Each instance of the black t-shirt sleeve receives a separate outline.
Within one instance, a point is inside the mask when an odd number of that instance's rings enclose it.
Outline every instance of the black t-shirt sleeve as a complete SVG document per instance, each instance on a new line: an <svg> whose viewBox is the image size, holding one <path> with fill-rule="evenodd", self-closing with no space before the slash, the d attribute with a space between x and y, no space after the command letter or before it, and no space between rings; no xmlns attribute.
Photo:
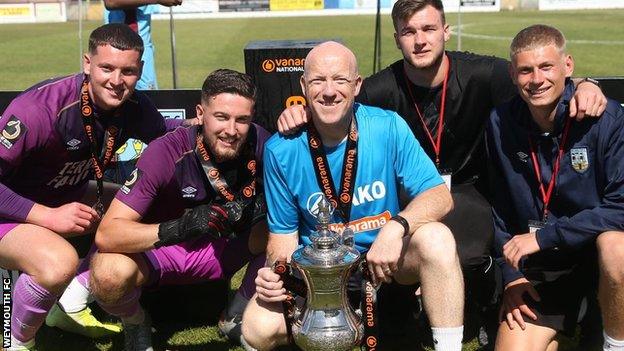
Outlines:
<svg viewBox="0 0 624 351"><path fill-rule="evenodd" d="M356 101L365 105L374 106L395 111L396 98L398 86L392 71L392 66L391 66L365 79L362 84L359 95L356 97Z"/></svg>
<svg viewBox="0 0 624 351"><path fill-rule="evenodd" d="M493 62L490 80L490 86L493 106L497 106L510 100L516 93L516 88L512 81L509 71L509 61L498 58L495 58Z"/></svg>
<svg viewBox="0 0 624 351"><path fill-rule="evenodd" d="M369 92L371 88L372 84L370 79L366 78L363 82L359 93L356 97L355 100L357 102L366 105L371 105L371 102L369 96Z"/></svg>

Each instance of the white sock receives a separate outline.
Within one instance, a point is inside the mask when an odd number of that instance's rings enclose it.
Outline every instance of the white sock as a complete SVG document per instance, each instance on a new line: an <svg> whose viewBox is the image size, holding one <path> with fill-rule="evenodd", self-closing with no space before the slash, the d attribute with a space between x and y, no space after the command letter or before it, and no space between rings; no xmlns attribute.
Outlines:
<svg viewBox="0 0 624 351"><path fill-rule="evenodd" d="M121 318L123 324L133 324L137 325L143 323L145 319L145 313L143 309L144 308L139 308L135 314L129 317L127 317Z"/></svg>
<svg viewBox="0 0 624 351"><path fill-rule="evenodd" d="M463 326L458 327L454 327L440 328L433 327L431 328L433 336L434 347L436 351L461 351L462 347L463 330Z"/></svg>
<svg viewBox="0 0 624 351"><path fill-rule="evenodd" d="M35 343L35 339L34 338L23 342L17 339L12 335L11 336L11 347L19 346L23 346L29 348L30 348L34 347Z"/></svg>
<svg viewBox="0 0 624 351"><path fill-rule="evenodd" d="M58 301L59 306L67 313L73 313L78 312L86 308L88 303L91 296L90 292L81 284L79 282L76 277L74 277Z"/></svg>
<svg viewBox="0 0 624 351"><path fill-rule="evenodd" d="M603 330L604 341L603 348L604 351L624 351L624 340L617 340L607 335L607 333Z"/></svg>

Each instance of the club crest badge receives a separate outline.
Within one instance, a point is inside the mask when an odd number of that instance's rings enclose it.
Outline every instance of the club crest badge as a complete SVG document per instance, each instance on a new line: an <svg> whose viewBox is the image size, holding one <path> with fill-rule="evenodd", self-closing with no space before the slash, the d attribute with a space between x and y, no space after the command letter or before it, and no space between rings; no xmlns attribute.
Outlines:
<svg viewBox="0 0 624 351"><path fill-rule="evenodd" d="M582 147L578 148L572 148L570 152L571 164L574 170L579 173L583 173L587 170L589 166L589 162L588 155L586 147Z"/></svg>

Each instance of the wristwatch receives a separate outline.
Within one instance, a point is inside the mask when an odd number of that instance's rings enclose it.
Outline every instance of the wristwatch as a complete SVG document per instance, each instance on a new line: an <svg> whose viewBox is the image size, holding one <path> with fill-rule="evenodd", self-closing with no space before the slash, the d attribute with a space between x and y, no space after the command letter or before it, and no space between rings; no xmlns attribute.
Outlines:
<svg viewBox="0 0 624 351"><path fill-rule="evenodd" d="M403 237L404 236L406 236L410 234L410 227L408 222L405 218L398 214L394 216L389 219L392 220L402 225L404 229Z"/></svg>

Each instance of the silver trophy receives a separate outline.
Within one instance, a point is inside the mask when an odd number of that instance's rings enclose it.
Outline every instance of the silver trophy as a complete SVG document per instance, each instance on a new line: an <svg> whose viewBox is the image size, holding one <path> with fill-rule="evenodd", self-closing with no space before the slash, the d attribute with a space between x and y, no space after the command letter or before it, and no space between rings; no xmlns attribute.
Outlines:
<svg viewBox="0 0 624 351"><path fill-rule="evenodd" d="M341 351L350 350L359 344L363 335L363 328L360 319L350 306L347 296L347 281L351 270L357 264L360 254L352 245L353 241L353 232L347 228L342 235L329 229L332 212L330 203L323 197L319 205L317 231L310 235L312 244L299 249L292 254L292 265L297 268L303 277L307 287L307 304L302 310L295 314L295 321L292 329L295 342L303 351L322 350Z"/></svg>

